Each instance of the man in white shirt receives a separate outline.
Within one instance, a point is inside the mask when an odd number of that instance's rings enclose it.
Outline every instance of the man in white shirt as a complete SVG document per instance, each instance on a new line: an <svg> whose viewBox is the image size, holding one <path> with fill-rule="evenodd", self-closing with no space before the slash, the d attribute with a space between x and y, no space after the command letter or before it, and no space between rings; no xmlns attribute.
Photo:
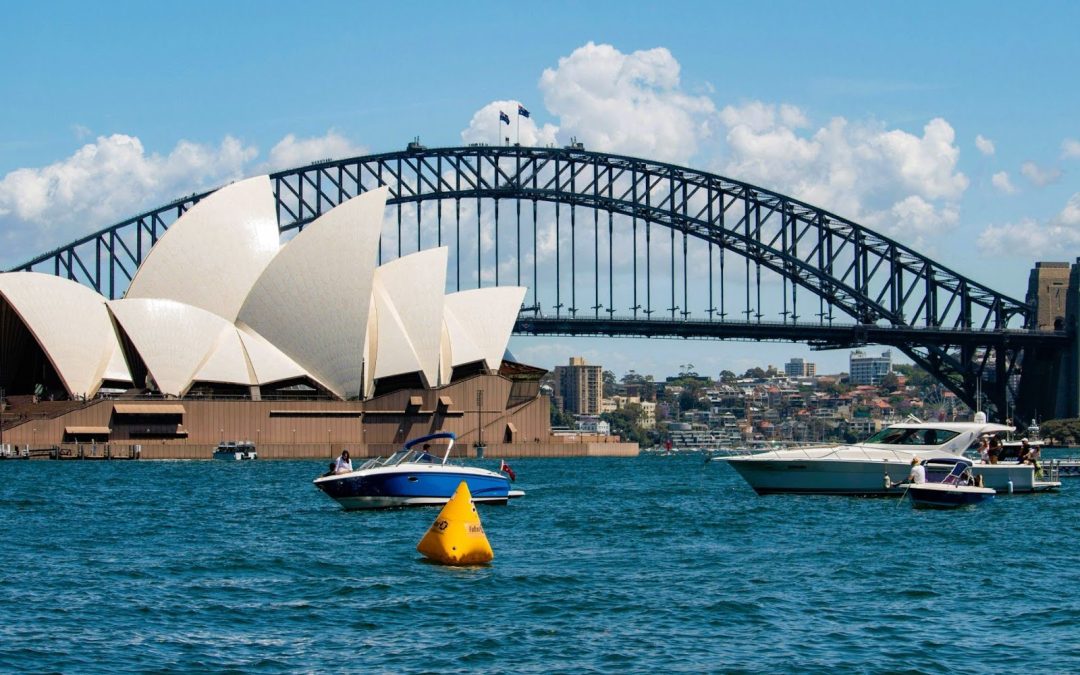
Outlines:
<svg viewBox="0 0 1080 675"><path fill-rule="evenodd" d="M905 482L912 484L920 484L926 482L926 476L925 467L921 464L921 460L917 457L913 457L911 461L911 469L908 477Z"/></svg>

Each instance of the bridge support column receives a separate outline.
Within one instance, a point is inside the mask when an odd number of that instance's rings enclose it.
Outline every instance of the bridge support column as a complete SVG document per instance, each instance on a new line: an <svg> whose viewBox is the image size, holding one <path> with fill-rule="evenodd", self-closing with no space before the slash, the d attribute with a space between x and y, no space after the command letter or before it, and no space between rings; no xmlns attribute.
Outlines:
<svg viewBox="0 0 1080 675"><path fill-rule="evenodd" d="M1058 262L1038 262L1030 275L1026 302L1036 307L1033 323L1026 328L1047 331L1066 331L1071 337L1069 348L1063 350L1049 348L1029 347L1025 349L1016 413L1018 420L1024 421L1080 417L1080 343L1076 340L1080 332L1080 258L1073 264Z"/></svg>
<svg viewBox="0 0 1080 675"><path fill-rule="evenodd" d="M1080 338L1080 282L1080 257L1072 266L1068 286L1066 304L1066 329L1071 335L1071 347L1067 358L1068 366L1065 370L1065 380L1064 384L1067 392L1067 405L1061 417L1080 417Z"/></svg>

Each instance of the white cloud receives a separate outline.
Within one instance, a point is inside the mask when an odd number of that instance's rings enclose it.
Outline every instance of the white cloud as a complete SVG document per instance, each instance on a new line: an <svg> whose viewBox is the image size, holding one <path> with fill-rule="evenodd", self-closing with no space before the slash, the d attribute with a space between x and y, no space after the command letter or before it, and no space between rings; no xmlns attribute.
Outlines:
<svg viewBox="0 0 1080 675"><path fill-rule="evenodd" d="M319 160L332 159L340 159L367 154L367 148L356 144L333 129L329 129L325 135L316 137L298 138L293 134L289 134L282 139L271 149L266 166L267 172L303 166Z"/></svg>
<svg viewBox="0 0 1080 675"><path fill-rule="evenodd" d="M1080 192L1072 196L1061 213L1058 214L1056 221L1060 226L1074 228L1080 228Z"/></svg>
<svg viewBox="0 0 1080 675"><path fill-rule="evenodd" d="M538 82L548 112L557 118L557 124L538 128L523 121L521 143L530 144L564 143L574 136L589 149L647 157L677 163L690 163L716 128L726 129L727 156L715 165L725 174L785 193L916 244L959 222L958 203L969 186L968 178L958 170L959 149L953 127L944 119L931 119L918 134L886 127L878 122L851 122L839 116L815 130L805 112L795 105L751 101L718 109L710 97L688 94L680 84L680 64L666 48L623 53L611 45L589 43L560 59L556 68L546 69ZM479 110L462 133L463 141L493 143L510 135L510 129L498 122L500 109L513 117L518 101L492 101ZM982 149L994 144L981 136L976 140Z"/></svg>
<svg viewBox="0 0 1080 675"><path fill-rule="evenodd" d="M991 156L995 154L996 149L993 141L984 137L981 134L976 136L975 143L976 148L985 156Z"/></svg>
<svg viewBox="0 0 1080 675"><path fill-rule="evenodd" d="M1062 143L1062 158L1067 159L1071 159L1080 158L1080 140L1073 139L1065 139Z"/></svg>
<svg viewBox="0 0 1080 675"><path fill-rule="evenodd" d="M228 135L217 146L181 140L165 155L147 151L138 137L121 134L102 136L76 150L72 155L44 167L15 169L0 179L0 267L18 263L42 251L60 245L146 209L187 194L212 188L258 172L297 166L328 157L340 158L365 153L365 149L331 129L324 136L301 139L290 133L273 147L266 162L255 165L259 150ZM86 133L82 127L74 127L75 134Z"/></svg>
<svg viewBox="0 0 1080 675"><path fill-rule="evenodd" d="M77 225L79 233L85 232L87 224L102 226L154 202L238 178L242 175L244 166L258 151L232 137L227 137L216 147L181 140L167 156L146 152L138 138L121 134L98 137L94 143L84 145L69 157L42 168L23 168L12 171L0 180L0 217L11 217L48 228L67 229Z"/></svg>
<svg viewBox="0 0 1080 675"><path fill-rule="evenodd" d="M1013 185L1007 172L1001 171L993 175L991 181L993 186L1000 192L1006 194L1012 194L1016 192L1016 189Z"/></svg>
<svg viewBox="0 0 1080 675"><path fill-rule="evenodd" d="M1031 161L1021 164L1021 174L1025 176L1035 186L1042 187L1056 182L1061 176L1061 172L1059 169L1052 167L1044 169Z"/></svg>
<svg viewBox="0 0 1080 675"><path fill-rule="evenodd" d="M1033 219L1025 219L1017 223L990 227L983 231L978 240L978 247L983 254L998 256L1015 256L1029 260L1035 257L1046 256L1060 257L1063 250L1070 250L1080 247L1080 193L1076 193L1068 201L1062 211L1048 222L1041 223Z"/></svg>
<svg viewBox="0 0 1080 675"><path fill-rule="evenodd" d="M809 127L803 114L795 114L789 106L776 106L757 101L723 108L719 118L728 128L727 139L730 155L721 168L726 174L785 193L916 244L959 222L957 204L970 182L957 168L959 153L953 128L944 119L933 119L924 126L922 137L900 130L888 130L878 123L852 123L839 116L811 134L800 133L792 120Z"/></svg>
<svg viewBox="0 0 1080 675"><path fill-rule="evenodd" d="M715 106L707 96L690 96L680 88L680 64L666 48L657 48L625 54L610 45L589 42L560 60L556 68L545 69L539 83L546 108L559 119L559 134L565 141L574 136L589 149L628 154L684 164L697 152L700 142L710 135L710 118L715 115Z"/></svg>
<svg viewBox="0 0 1080 675"><path fill-rule="evenodd" d="M502 145L508 137L511 143L519 142L526 146L546 146L556 144L557 127L551 124L545 124L541 127L537 126L534 117L525 118L517 114L519 102L515 100L501 100L491 102L480 109L474 114L467 128L460 133L463 143L485 143L493 145ZM510 118L510 125L500 121L500 112L504 113Z"/></svg>

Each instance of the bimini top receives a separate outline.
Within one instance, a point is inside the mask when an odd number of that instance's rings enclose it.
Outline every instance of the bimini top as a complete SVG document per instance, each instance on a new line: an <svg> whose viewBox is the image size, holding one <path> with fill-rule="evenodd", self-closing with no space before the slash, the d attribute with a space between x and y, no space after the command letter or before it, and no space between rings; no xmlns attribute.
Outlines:
<svg viewBox="0 0 1080 675"><path fill-rule="evenodd" d="M439 432L428 435L406 442L404 449L411 449L417 445L436 439L448 439L452 441L456 440L456 434L452 432Z"/></svg>

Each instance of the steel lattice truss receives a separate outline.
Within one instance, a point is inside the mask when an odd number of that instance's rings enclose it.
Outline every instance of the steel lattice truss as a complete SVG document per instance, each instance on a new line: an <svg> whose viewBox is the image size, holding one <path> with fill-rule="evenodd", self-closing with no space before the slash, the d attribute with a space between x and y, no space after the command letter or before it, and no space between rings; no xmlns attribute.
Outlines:
<svg viewBox="0 0 1080 675"><path fill-rule="evenodd" d="M1032 331L1033 308L961 275L898 242L838 216L769 190L685 167L571 148L477 147L429 149L413 144L406 151L312 164L272 175L281 232L299 229L342 201L378 186L389 186L392 219L384 230L379 260L440 244L451 247L452 288L505 284L529 285L531 302L518 321L519 333L795 340L826 348L876 343L896 346L974 407L981 388L991 407L1003 412L1013 400L1024 348L1065 349L1066 335ZM154 243L177 217L209 193L195 194L122 222L28 262L16 269L46 272L80 281L115 299L121 294Z"/></svg>

